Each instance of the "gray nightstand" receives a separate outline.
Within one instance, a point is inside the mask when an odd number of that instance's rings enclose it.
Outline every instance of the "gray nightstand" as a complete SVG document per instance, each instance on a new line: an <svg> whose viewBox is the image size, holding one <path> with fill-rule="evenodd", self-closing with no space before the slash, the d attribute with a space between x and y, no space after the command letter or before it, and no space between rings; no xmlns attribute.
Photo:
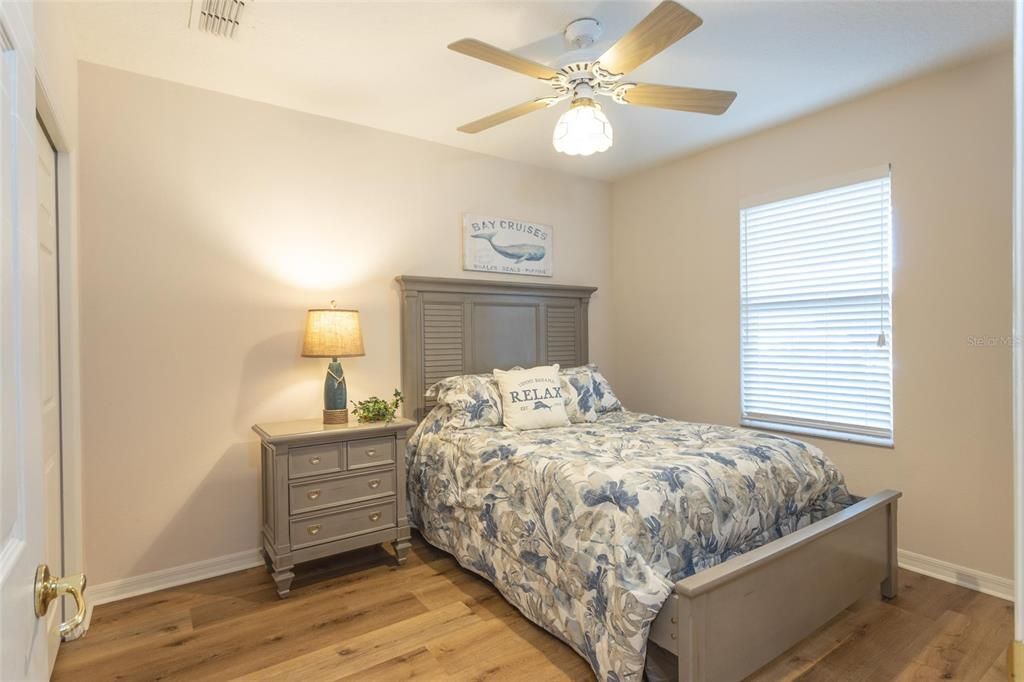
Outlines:
<svg viewBox="0 0 1024 682"><path fill-rule="evenodd" d="M261 437L263 550L280 598L288 595L295 564L374 544L392 541L399 565L404 563L410 544L406 497L405 448L408 431L415 425L413 421L401 418L388 423L325 425L319 419L254 425L253 430Z"/></svg>

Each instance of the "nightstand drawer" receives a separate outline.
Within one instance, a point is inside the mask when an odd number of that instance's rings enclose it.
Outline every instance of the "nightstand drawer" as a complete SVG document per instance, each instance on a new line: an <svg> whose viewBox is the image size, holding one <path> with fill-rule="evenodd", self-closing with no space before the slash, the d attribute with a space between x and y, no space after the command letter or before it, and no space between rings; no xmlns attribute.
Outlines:
<svg viewBox="0 0 1024 682"><path fill-rule="evenodd" d="M357 469L395 462L395 439L391 437L382 437L349 441L348 446L348 469Z"/></svg>
<svg viewBox="0 0 1024 682"><path fill-rule="evenodd" d="M289 452L289 478L293 479L318 474L338 472L344 469L343 442L291 448Z"/></svg>
<svg viewBox="0 0 1024 682"><path fill-rule="evenodd" d="M294 514L346 504L356 503L376 498L393 496L396 491L396 473L393 469L349 476L333 477L306 483L293 483L290 487L290 512Z"/></svg>
<svg viewBox="0 0 1024 682"><path fill-rule="evenodd" d="M394 527L396 522L396 500L392 498L381 502L304 518L291 520L291 545L293 549L342 539L372 531Z"/></svg>

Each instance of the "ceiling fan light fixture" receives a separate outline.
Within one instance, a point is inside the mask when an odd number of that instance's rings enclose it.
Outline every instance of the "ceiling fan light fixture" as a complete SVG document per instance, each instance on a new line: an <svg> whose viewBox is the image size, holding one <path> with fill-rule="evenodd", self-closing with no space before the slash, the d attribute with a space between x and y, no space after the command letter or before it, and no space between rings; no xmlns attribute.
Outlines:
<svg viewBox="0 0 1024 682"><path fill-rule="evenodd" d="M568 111L562 114L555 126L552 139L555 150L563 154L588 156L598 152L604 152L613 145L613 132L611 124L597 103L589 97L580 97L573 100Z"/></svg>
<svg viewBox="0 0 1024 682"><path fill-rule="evenodd" d="M625 76L702 25L702 19L675 0L662 0L649 14L599 55L595 47L601 34L601 23L594 18L584 17L569 24L562 33L571 52L552 65L541 64L476 39L465 38L449 44L449 50L543 81L553 92L552 96L537 98L470 122L457 128L461 133L476 134L571 98L570 109L559 118L552 135L553 146L559 153L588 156L609 149L613 142L612 126L594 99L596 95L610 97L615 104L715 115L724 114L736 97L736 92L633 82Z"/></svg>

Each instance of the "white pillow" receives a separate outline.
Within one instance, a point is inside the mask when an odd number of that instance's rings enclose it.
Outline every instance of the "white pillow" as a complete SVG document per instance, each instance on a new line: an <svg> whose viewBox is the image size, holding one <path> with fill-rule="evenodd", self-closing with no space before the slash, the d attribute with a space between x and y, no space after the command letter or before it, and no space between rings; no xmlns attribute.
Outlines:
<svg viewBox="0 0 1024 682"><path fill-rule="evenodd" d="M569 425L569 420L566 411L560 378L558 372L558 364L549 366L541 366L525 370L514 370L506 371L495 369L493 373L497 381L502 402L502 410L504 425L509 428L520 430L527 430Z"/></svg>

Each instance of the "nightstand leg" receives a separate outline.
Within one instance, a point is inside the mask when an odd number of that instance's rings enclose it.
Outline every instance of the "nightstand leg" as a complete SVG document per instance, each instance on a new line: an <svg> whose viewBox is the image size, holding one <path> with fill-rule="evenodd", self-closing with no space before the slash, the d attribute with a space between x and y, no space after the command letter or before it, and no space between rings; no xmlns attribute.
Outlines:
<svg viewBox="0 0 1024 682"><path fill-rule="evenodd" d="M277 588L277 592L280 598L286 598L290 591L290 586L294 577L294 573L290 570L292 567L278 569L273 571L272 576Z"/></svg>
<svg viewBox="0 0 1024 682"><path fill-rule="evenodd" d="M405 563L407 558L408 553L411 547L411 537L407 535L406 536L397 538L396 540L392 541L392 545L395 552L397 562L400 566Z"/></svg>

